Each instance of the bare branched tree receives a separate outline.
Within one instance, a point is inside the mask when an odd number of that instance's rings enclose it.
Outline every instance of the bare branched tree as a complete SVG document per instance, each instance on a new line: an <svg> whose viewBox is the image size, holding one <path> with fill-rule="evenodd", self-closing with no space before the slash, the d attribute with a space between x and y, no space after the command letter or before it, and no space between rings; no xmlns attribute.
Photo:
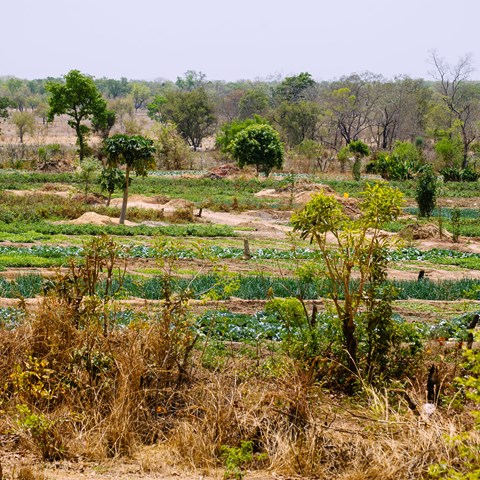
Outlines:
<svg viewBox="0 0 480 480"><path fill-rule="evenodd" d="M468 80L474 70L472 56L471 54L467 54L459 59L456 65L451 65L435 51L431 51L431 62L434 69L430 73L438 82L438 88L444 102L460 130L463 144L463 155L462 168L468 167L468 152L471 144L477 136L478 132L475 125L480 116L479 95L472 87Z"/></svg>

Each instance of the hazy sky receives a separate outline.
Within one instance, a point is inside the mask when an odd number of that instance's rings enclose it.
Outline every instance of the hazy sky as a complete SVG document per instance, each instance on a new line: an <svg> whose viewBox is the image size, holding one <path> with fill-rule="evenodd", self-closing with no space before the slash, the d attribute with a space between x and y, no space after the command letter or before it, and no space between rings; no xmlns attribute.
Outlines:
<svg viewBox="0 0 480 480"><path fill-rule="evenodd" d="M471 52L477 69L472 77L480 79L480 0L268 0L121 0L0 0L2 23L0 46L0 76L9 75L29 79L63 75L74 68L98 78L103 77L153 80L159 78L175 79L189 69L204 72L210 80L229 80L264 78L310 72L316 80L330 80L354 72L370 71L390 78L397 74L429 78L429 51L434 49L449 62L455 63L460 56Z"/></svg>

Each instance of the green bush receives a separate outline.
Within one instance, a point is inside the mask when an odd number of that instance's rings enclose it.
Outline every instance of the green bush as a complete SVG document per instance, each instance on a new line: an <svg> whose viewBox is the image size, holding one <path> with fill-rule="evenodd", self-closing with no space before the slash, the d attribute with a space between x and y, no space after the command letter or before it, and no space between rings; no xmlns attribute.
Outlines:
<svg viewBox="0 0 480 480"><path fill-rule="evenodd" d="M371 161L367 166L367 173L373 173L381 175L385 180L406 180L414 178L415 174L421 170L422 166L421 156L419 151L411 142L401 142L397 141L391 153L385 152L377 152Z"/></svg>
<svg viewBox="0 0 480 480"><path fill-rule="evenodd" d="M480 174L474 170L469 168L463 169L456 167L446 167L440 170L440 174L443 175L445 181L458 182L476 182L480 178Z"/></svg>
<svg viewBox="0 0 480 480"><path fill-rule="evenodd" d="M436 205L437 191L437 178L432 169L431 166L426 166L420 174L418 178L417 183L415 198L418 205L420 217L430 217Z"/></svg>

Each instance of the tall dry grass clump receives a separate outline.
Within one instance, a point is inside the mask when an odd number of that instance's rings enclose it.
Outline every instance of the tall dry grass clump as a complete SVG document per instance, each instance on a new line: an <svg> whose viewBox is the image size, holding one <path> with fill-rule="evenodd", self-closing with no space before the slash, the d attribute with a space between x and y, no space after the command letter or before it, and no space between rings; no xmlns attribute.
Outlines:
<svg viewBox="0 0 480 480"><path fill-rule="evenodd" d="M268 469L282 475L306 478L376 479L425 478L430 466L444 462L461 468L460 445L449 440L459 435L471 426L468 414L446 409L438 411L431 419L412 412L402 395L389 392L378 393L369 391L359 405L344 396L332 394L315 385L302 383L294 370L285 370L283 376L275 379L244 378L244 370L239 370L235 376L231 368L219 375L209 375L182 396L185 402L184 410L177 415L174 429L169 434L168 444L189 468L211 468L218 466L223 446L239 446L243 440L251 441L253 455L243 466L245 471L259 468ZM480 437L476 435L468 440L472 446L478 445Z"/></svg>

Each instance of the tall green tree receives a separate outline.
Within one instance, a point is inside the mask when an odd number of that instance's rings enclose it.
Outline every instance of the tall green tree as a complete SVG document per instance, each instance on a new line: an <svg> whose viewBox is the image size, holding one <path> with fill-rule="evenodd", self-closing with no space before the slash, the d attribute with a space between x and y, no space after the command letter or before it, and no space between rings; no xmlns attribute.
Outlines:
<svg viewBox="0 0 480 480"><path fill-rule="evenodd" d="M283 164L284 154L284 148L277 131L267 124L252 124L240 131L235 137L231 143L229 148L234 158L237 160L240 167L247 165L256 165L257 176L261 170L268 176L272 168L281 168Z"/></svg>
<svg viewBox="0 0 480 480"><path fill-rule="evenodd" d="M309 101L303 101L293 102L295 103L283 102L277 110L279 126L281 126L288 144L293 147L305 140L314 140L319 120L320 109L317 103Z"/></svg>
<svg viewBox="0 0 480 480"><path fill-rule="evenodd" d="M84 75L79 70L71 70L64 78L64 83L48 82L45 89L50 93L49 102L49 110L47 116L48 121L52 122L56 115L67 115L69 118L68 125L75 130L77 138L77 142L80 161L86 156L88 149L87 141L90 129L84 122L88 120L94 120L105 116L105 112L107 108L106 102L97 88L92 78Z"/></svg>
<svg viewBox="0 0 480 480"><path fill-rule="evenodd" d="M124 190L121 213L119 223L124 225L125 221L128 198L128 189L130 181L130 174L133 170L137 176L146 176L149 169L155 168L155 160L154 158L155 148L152 140L139 135L133 135L117 134L105 140L104 146L107 157L107 163L110 168L117 168L121 165L125 165L125 179Z"/></svg>
<svg viewBox="0 0 480 480"><path fill-rule="evenodd" d="M286 77L277 87L275 91L275 96L280 102L284 101L289 102L297 102L301 100L305 100L310 89L317 84L309 72L303 72L295 76Z"/></svg>
<svg viewBox="0 0 480 480"><path fill-rule="evenodd" d="M165 102L161 103L157 105L158 111L156 115L160 117L163 121L168 120L175 124L183 138L196 150L200 147L204 138L213 133L216 122L213 103L206 91L202 88L189 91L185 91L181 90L169 92L165 95ZM151 115L155 115L152 111Z"/></svg>
<svg viewBox="0 0 480 480"><path fill-rule="evenodd" d="M269 124L267 120L257 115L254 115L253 118L249 118L244 120L234 120L230 122L224 124L221 128L218 134L216 139L216 143L224 154L231 155L232 152L231 149L234 140L238 133L247 127L251 125L258 124Z"/></svg>

